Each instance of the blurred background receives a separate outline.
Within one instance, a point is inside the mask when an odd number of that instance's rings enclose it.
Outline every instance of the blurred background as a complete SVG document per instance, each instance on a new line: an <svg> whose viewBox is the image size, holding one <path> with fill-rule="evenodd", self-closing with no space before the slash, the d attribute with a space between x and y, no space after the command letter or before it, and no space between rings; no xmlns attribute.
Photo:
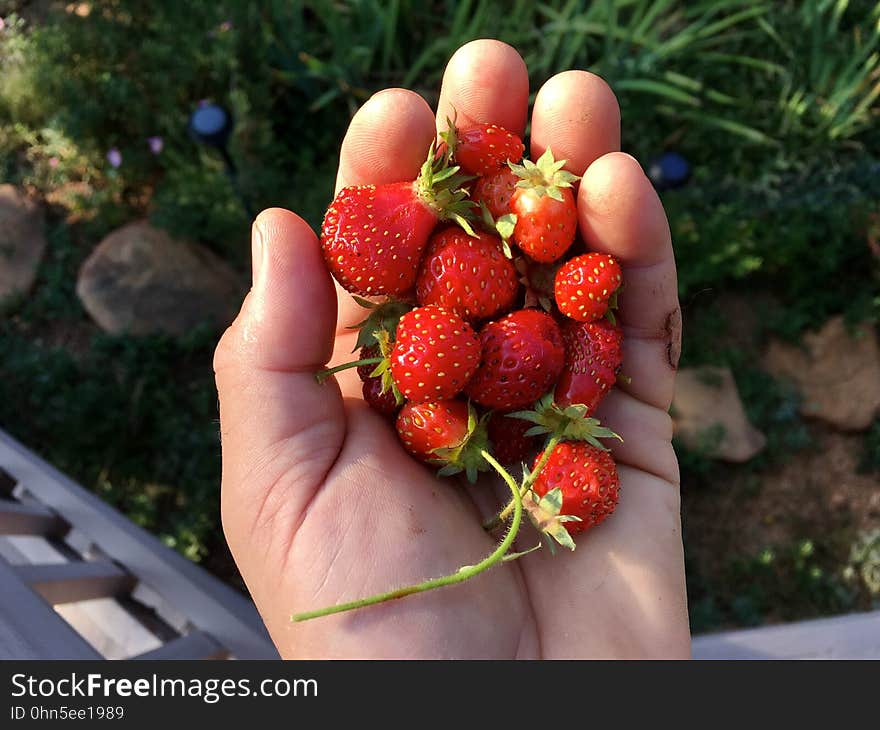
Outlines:
<svg viewBox="0 0 880 730"><path fill-rule="evenodd" d="M274 205L296 209L317 228L332 194L339 142L353 113L373 92L391 85L412 88L434 105L445 62L460 44L479 37L496 37L515 46L528 63L533 90L560 69L584 68L604 76L619 96L623 121L623 148L638 159L657 185L669 214L680 274L685 344L673 413L682 472L683 514L692 629L697 632L836 614L880 606L880 210L880 4L863 0L753 0L462 1L280 1L0 0L0 426L178 550L234 585L242 585L225 547L218 514L219 440L211 357L218 333L233 317L248 283L250 212Z"/></svg>

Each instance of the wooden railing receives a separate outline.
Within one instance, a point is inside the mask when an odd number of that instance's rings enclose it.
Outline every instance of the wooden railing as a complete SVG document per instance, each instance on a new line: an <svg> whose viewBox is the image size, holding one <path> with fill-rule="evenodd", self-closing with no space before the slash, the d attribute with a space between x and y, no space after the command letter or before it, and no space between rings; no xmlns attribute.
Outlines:
<svg viewBox="0 0 880 730"><path fill-rule="evenodd" d="M154 648L131 657L140 659L277 658L277 653L253 604L244 596L172 550L98 498L66 477L5 433L0 430L0 658L93 659L103 656L65 617L64 607L101 599L118 599L117 612L124 611L155 637ZM21 557L11 536L26 536L37 539L54 557L52 562L34 563L24 559L8 560L9 555Z"/></svg>

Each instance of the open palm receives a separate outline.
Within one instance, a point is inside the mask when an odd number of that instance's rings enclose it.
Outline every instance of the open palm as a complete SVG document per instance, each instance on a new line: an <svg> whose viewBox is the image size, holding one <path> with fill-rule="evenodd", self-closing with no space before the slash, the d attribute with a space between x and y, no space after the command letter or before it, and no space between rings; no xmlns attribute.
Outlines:
<svg viewBox="0 0 880 730"><path fill-rule="evenodd" d="M254 224L254 283L239 316L218 344L215 366L220 403L223 462L222 512L225 532L237 563L282 657L338 657L523 658L689 656L689 642L679 515L678 472L667 411L672 396L680 327L674 262L667 224L659 200L635 160L619 152L619 111L612 92L597 76L573 70L551 78L536 95L531 122L531 158L536 159L548 145L572 172L583 176L578 197L580 231L592 249L614 254L625 268L620 317L625 334L624 369L632 381L607 397L598 416L625 439L613 447L621 479L621 502L612 518L581 536L576 552L552 556L544 550L491 570L465 583L354 611L294 624L290 614L356 599L452 572L460 565L477 563L496 545L479 525L499 504L490 486L468 487L437 478L405 453L388 424L364 405L357 376L350 370L319 386L312 374L325 363L351 360L355 337L347 327L363 318L363 312L327 273L314 232L292 212L275 209L263 212ZM419 95L397 88L374 95L356 115L343 142L337 186L413 179L432 140L455 110L459 125L490 121L523 134L528 106L528 76L522 60L512 48L496 41L476 41L459 49L447 67L436 117ZM524 529L517 547L530 548L532 533Z"/></svg>

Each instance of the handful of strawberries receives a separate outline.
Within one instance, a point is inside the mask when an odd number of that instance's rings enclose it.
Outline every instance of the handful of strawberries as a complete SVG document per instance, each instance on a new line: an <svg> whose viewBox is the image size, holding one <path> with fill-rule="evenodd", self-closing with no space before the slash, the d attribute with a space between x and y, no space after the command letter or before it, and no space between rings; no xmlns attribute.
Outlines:
<svg viewBox="0 0 880 730"><path fill-rule="evenodd" d="M468 566L451 575L361 601L294 617L299 621L461 581L503 560L523 555L510 551L524 513L553 547L554 541L574 550L573 536L605 520L617 506L619 482L613 457L598 439L616 436L592 417L598 405L614 385L621 367L622 332L613 315L622 278L620 266L612 256L587 251L577 235L578 221L573 185L577 180L548 149L537 161L523 160L524 147L520 137L494 124L457 129L451 121L438 146L432 146L416 181L344 187L328 207L320 234L325 261L336 280L370 311L358 337L359 360L318 373L319 381L347 367L357 367L367 404L393 422L402 445L415 458L436 468L441 476L464 472L473 483L479 471L496 470L511 489L512 501L484 526L490 530L510 521L510 529L496 552L477 566ZM503 467L530 460L532 465L517 483ZM379 303L361 297L383 297Z"/></svg>

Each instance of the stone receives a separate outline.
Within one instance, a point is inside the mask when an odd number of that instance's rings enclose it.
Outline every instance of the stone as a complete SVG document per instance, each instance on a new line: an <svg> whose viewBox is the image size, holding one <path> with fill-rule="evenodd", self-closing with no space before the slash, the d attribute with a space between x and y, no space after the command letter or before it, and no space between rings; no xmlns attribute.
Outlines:
<svg viewBox="0 0 880 730"><path fill-rule="evenodd" d="M156 333L182 335L203 322L218 329L229 324L235 316L243 298L244 288L237 274L224 262L203 246L174 238L144 221L137 221L114 231L101 241L80 269L76 291L86 310L102 329L113 334L127 333L137 335Z"/></svg>
<svg viewBox="0 0 880 730"><path fill-rule="evenodd" d="M827 321L820 330L805 334L802 348L774 341L769 344L764 359L764 366L773 376L793 382L801 397L800 413L804 416L821 420L843 431L861 431L867 429L880 412L880 348L874 327L868 324L859 326L852 335L840 315Z"/></svg>
<svg viewBox="0 0 880 730"><path fill-rule="evenodd" d="M46 247L42 209L13 185L5 184L0 186L0 302L10 297L27 294L32 286Z"/></svg>
<svg viewBox="0 0 880 730"><path fill-rule="evenodd" d="M701 452L708 457L735 463L746 462L758 454L766 444L766 436L748 421L730 369L725 367L680 368L676 378L676 389L671 411L677 439L689 449Z"/></svg>

